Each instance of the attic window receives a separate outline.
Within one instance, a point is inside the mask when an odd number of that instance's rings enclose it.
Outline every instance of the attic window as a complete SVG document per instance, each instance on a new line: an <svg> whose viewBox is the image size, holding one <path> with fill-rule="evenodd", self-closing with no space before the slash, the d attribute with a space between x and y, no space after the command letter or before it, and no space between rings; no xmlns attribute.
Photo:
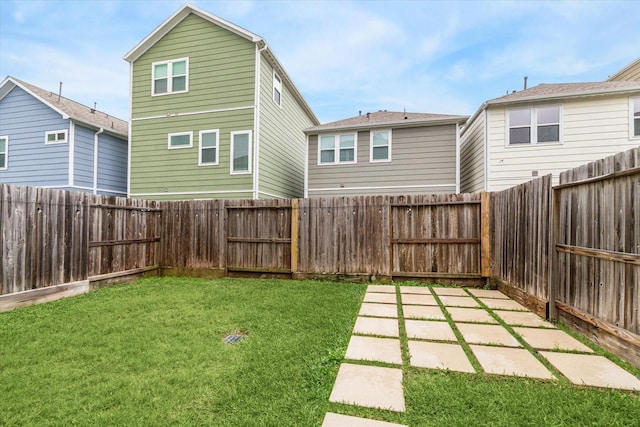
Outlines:
<svg viewBox="0 0 640 427"><path fill-rule="evenodd" d="M282 81L279 75L274 71L273 76L273 99L276 104L280 107L282 107Z"/></svg>
<svg viewBox="0 0 640 427"><path fill-rule="evenodd" d="M67 130L58 130L56 131L50 131L46 132L45 137L45 144L49 144L66 143L67 141Z"/></svg>
<svg viewBox="0 0 640 427"><path fill-rule="evenodd" d="M188 91L188 73L189 63L188 58L184 58L169 61L157 62L152 64L153 73L152 80L152 95L161 95L186 92Z"/></svg>

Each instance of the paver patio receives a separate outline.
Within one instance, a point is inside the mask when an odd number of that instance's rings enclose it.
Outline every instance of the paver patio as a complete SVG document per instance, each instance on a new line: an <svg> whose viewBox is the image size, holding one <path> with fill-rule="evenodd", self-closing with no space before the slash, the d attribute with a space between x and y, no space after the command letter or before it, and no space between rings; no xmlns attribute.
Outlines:
<svg viewBox="0 0 640 427"><path fill-rule="evenodd" d="M446 320L446 318L439 306L431 306L409 305L403 305L403 314L405 319L418 319L441 320Z"/></svg>
<svg viewBox="0 0 640 427"><path fill-rule="evenodd" d="M379 293L369 292L365 294L363 302L380 303L385 303L396 304L396 295L389 293Z"/></svg>
<svg viewBox="0 0 640 427"><path fill-rule="evenodd" d="M356 336L352 336L347 349L345 359L375 361L393 364L402 365L402 359L401 348L399 339L383 338Z"/></svg>
<svg viewBox="0 0 640 427"><path fill-rule="evenodd" d="M402 304L421 305L427 305L436 306L438 305L434 297L430 295L414 294L402 294L401 296Z"/></svg>
<svg viewBox="0 0 640 427"><path fill-rule="evenodd" d="M326 413L322 426L323 427L409 427L404 425L375 420L361 418L333 413Z"/></svg>
<svg viewBox="0 0 640 427"><path fill-rule="evenodd" d="M399 337L399 327L397 318L396 319L365 317L357 317L353 332L354 334L369 335L375 335L389 337Z"/></svg>
<svg viewBox="0 0 640 427"><path fill-rule="evenodd" d="M472 324L466 323L460 323L456 322L457 327L466 342L470 344L485 344L498 345L510 347L521 347L521 345L514 336L509 333L505 328L499 325Z"/></svg>
<svg viewBox="0 0 640 427"><path fill-rule="evenodd" d="M414 294L431 295L431 293L428 287L414 286L399 286L401 294Z"/></svg>
<svg viewBox="0 0 640 427"><path fill-rule="evenodd" d="M492 317L491 317L487 311L482 309L476 308L452 307L447 307L447 311L448 311L452 319L456 322L464 322L487 323L496 324L499 322Z"/></svg>
<svg viewBox="0 0 640 427"><path fill-rule="evenodd" d="M515 332L522 336L525 341L535 349L577 351L589 353L593 353L593 350L561 330L553 329L519 328L514 328Z"/></svg>
<svg viewBox="0 0 640 427"><path fill-rule="evenodd" d="M450 296L446 295L439 297L442 303L446 306L472 307L481 307L472 297L468 296L464 297L465 296Z"/></svg>
<svg viewBox="0 0 640 427"><path fill-rule="evenodd" d="M395 294L396 292L396 287L393 285L369 285L367 288L367 292L382 293L390 293Z"/></svg>
<svg viewBox="0 0 640 427"><path fill-rule="evenodd" d="M556 327L551 323L544 320L532 312L494 310L492 311L507 324L512 326L541 327L555 329Z"/></svg>
<svg viewBox="0 0 640 427"><path fill-rule="evenodd" d="M506 299L511 299L501 292L496 290L479 289L475 289L472 288L467 291L476 297L483 298Z"/></svg>
<svg viewBox="0 0 640 427"><path fill-rule="evenodd" d="M460 288L452 288L438 287L434 287L433 290L438 296L469 296L467 292L464 289Z"/></svg>
<svg viewBox="0 0 640 427"><path fill-rule="evenodd" d="M417 367L437 369L445 369L462 372L474 373L475 371L469 360L464 352L463 348L458 344L418 341L409 340L408 345L410 357L410 365Z"/></svg>
<svg viewBox="0 0 640 427"><path fill-rule="evenodd" d="M509 299L480 298L481 301L488 307L492 309L512 310L521 311L529 311L528 309L517 302L513 300Z"/></svg>
<svg viewBox="0 0 640 427"><path fill-rule="evenodd" d="M342 403L401 412L405 412L405 403L402 382L402 369L359 365L344 363L339 368L338 375L329 399L332 402Z"/></svg>
<svg viewBox="0 0 640 427"><path fill-rule="evenodd" d="M447 322L437 321L405 320L405 327L407 338L412 339L439 340L437 341L458 341L453 331Z"/></svg>
<svg viewBox="0 0 640 427"><path fill-rule="evenodd" d="M470 347L485 372L500 375L509 375L545 379L555 379L552 373L526 349L520 348L495 347L476 345L470 345Z"/></svg>
<svg viewBox="0 0 640 427"><path fill-rule="evenodd" d="M385 317L390 318L398 318L397 307L398 306L390 304L368 303L362 303L359 315L362 316Z"/></svg>

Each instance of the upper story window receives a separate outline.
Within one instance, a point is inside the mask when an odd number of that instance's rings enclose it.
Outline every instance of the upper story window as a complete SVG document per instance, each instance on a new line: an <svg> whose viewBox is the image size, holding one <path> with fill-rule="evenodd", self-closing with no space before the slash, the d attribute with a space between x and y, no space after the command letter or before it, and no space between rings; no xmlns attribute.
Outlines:
<svg viewBox="0 0 640 427"><path fill-rule="evenodd" d="M183 58L174 60L152 63L153 74L152 79L152 95L161 95L175 93L188 92L188 76L189 62L188 58Z"/></svg>
<svg viewBox="0 0 640 427"><path fill-rule="evenodd" d="M0 138L0 170L2 170L7 169L8 161L8 140L9 142L8 136L3 136L1 137Z"/></svg>
<svg viewBox="0 0 640 427"><path fill-rule="evenodd" d="M508 110L507 115L508 139L506 144L510 145L535 144L539 143L560 142L560 106L549 106L530 108L523 108Z"/></svg>
<svg viewBox="0 0 640 427"><path fill-rule="evenodd" d="M280 107L282 107L282 81L279 75L274 71L273 76L273 99L276 104Z"/></svg>
<svg viewBox="0 0 640 427"><path fill-rule="evenodd" d="M352 163L356 163L356 133L351 134L329 135L320 135L319 148L319 164Z"/></svg>
<svg viewBox="0 0 640 427"><path fill-rule="evenodd" d="M45 144L67 143L67 130L59 130L57 131L50 131L46 132L45 137Z"/></svg>
<svg viewBox="0 0 640 427"><path fill-rule="evenodd" d="M238 132L231 132L231 174L245 174L251 172L251 131L240 131Z"/></svg>
<svg viewBox="0 0 640 427"><path fill-rule="evenodd" d="M211 130L200 131L199 136L200 149L199 152L199 165L216 165L219 163L218 159L219 154L218 150L219 142L219 129Z"/></svg>
<svg viewBox="0 0 640 427"><path fill-rule="evenodd" d="M377 130L371 132L371 139L370 162L387 162L391 161L391 130Z"/></svg>
<svg viewBox="0 0 640 427"><path fill-rule="evenodd" d="M189 148L192 147L192 142L193 132L183 132L179 133L168 133L168 148L171 149Z"/></svg>
<svg viewBox="0 0 640 427"><path fill-rule="evenodd" d="M631 114L632 114L630 126L631 128L631 138L640 137L640 98L632 98L630 102L631 102Z"/></svg>

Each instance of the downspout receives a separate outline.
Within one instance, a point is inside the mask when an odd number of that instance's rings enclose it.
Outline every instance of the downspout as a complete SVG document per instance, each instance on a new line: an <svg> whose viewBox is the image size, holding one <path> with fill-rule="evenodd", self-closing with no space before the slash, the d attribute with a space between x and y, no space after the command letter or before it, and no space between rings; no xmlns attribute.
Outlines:
<svg viewBox="0 0 640 427"><path fill-rule="evenodd" d="M253 199L259 199L259 156L260 134L259 128L260 126L260 93L261 71L261 53L269 46L263 41L264 47L258 48L258 44L256 44L256 71L255 98L254 121L254 150L253 163L254 161L253 170Z"/></svg>
<svg viewBox="0 0 640 427"><path fill-rule="evenodd" d="M310 135L306 134L305 156L305 160L304 181L304 192L303 196L305 199L308 198L308 177L309 161L308 163L309 157L309 136Z"/></svg>
<svg viewBox="0 0 640 427"><path fill-rule="evenodd" d="M456 183L456 194L460 194L460 124L456 122L456 179L455 177Z"/></svg>
<svg viewBox="0 0 640 427"><path fill-rule="evenodd" d="M490 145L488 140L489 134L488 130L489 126L490 114L486 106L485 105L484 112L485 119L484 134L484 157L484 191L490 192L491 190L489 187L489 168L490 162L489 158L490 154Z"/></svg>
<svg viewBox="0 0 640 427"><path fill-rule="evenodd" d="M99 139L99 135L104 132L104 128L100 128L94 135L94 147L93 166L94 164L93 171L93 195L97 194L98 176L98 155Z"/></svg>

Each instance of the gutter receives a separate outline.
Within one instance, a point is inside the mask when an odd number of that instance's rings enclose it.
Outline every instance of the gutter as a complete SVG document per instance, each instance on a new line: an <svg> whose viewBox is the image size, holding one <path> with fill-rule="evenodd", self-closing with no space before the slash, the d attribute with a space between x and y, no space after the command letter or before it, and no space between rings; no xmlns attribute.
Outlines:
<svg viewBox="0 0 640 427"><path fill-rule="evenodd" d="M93 195L97 194L98 174L98 157L99 139L99 135L104 132L104 128L101 127L94 135L94 153L93 160L94 164L93 173Z"/></svg>
<svg viewBox="0 0 640 427"><path fill-rule="evenodd" d="M303 130L304 134L316 134L346 130L363 130L385 128L394 128L392 129L400 128L443 125L466 123L468 116L459 116L459 117L443 119L427 120L401 121L373 123L368 123L321 128L314 127Z"/></svg>

